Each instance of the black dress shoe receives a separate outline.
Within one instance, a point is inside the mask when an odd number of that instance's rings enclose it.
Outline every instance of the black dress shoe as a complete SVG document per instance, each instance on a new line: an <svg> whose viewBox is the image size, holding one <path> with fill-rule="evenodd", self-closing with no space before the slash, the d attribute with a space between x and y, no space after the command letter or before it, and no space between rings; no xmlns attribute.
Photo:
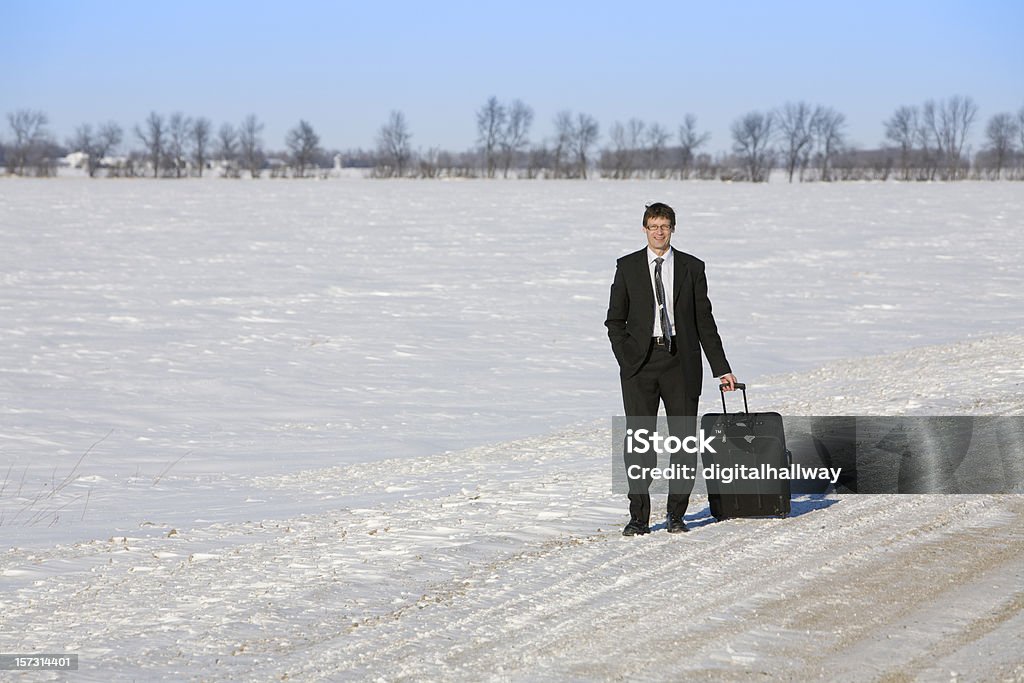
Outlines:
<svg viewBox="0 0 1024 683"><path fill-rule="evenodd" d="M682 533L690 531L682 518L674 518L669 517L667 521L667 531L670 533Z"/></svg>
<svg viewBox="0 0 1024 683"><path fill-rule="evenodd" d="M645 525L633 520L631 520L625 527L621 535L625 536L644 535L650 533L650 529L648 525Z"/></svg>

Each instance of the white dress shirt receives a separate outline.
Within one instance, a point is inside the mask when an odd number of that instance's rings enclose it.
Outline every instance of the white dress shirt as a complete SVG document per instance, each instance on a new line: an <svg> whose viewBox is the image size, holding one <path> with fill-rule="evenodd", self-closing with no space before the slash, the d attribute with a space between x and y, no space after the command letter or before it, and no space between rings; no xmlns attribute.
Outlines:
<svg viewBox="0 0 1024 683"><path fill-rule="evenodd" d="M665 304L667 308L671 330L667 332L663 331L655 281L656 259L660 257L648 246L647 251L649 270L655 309L654 314L654 328L652 333L653 337L664 336L671 337L674 333L675 326L674 315L673 285L674 281L674 259L673 250L670 245L663 257L661 273L665 296Z"/></svg>

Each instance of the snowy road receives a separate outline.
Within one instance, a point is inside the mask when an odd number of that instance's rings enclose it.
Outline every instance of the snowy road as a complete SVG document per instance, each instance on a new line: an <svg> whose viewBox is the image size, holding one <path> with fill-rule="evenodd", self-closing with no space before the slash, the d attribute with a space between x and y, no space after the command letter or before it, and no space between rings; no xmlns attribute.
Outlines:
<svg viewBox="0 0 1024 683"><path fill-rule="evenodd" d="M599 446L564 440L519 443L468 454L413 472L364 472L361 484L389 488L419 476L419 487L444 488L445 475L469 475L480 469L506 467L504 479L437 497L405 499L375 510L349 509L273 522L235 524L161 538L118 538L33 553L10 551L2 560L4 580L23 587L3 595L1 644L4 650L79 652L82 680L287 680L381 679L385 680L678 679L903 680L1021 680L1024 662L1024 498L1017 496L860 496L797 500L791 519L711 522L702 498L694 500L690 534L627 539L618 535L622 503L602 493L602 476L545 487L536 475L562 468L556 452L575 446L580 453Z"/></svg>
<svg viewBox="0 0 1024 683"><path fill-rule="evenodd" d="M1024 669L1024 495L798 497L790 519L712 521L703 496L691 501L690 534L670 537L659 524L649 537L622 538L625 500L609 492L610 425L589 424L550 435L422 458L379 461L256 478L251 488L314 508L335 505L325 512L177 530L155 524L140 534L38 549L11 549L0 558L0 651L79 652L81 680L583 680L645 677L654 680L1023 680ZM1012 415L1023 413L1024 345L1020 337L999 337L832 364L770 381L778 394L804 387L803 398L825 403L836 381L859 385L879 413L894 399L879 392L886 386L909 384L921 368L945 372L954 391L959 377L994 366L1019 369L986 391L986 400ZM942 394L933 399L961 415L977 405L977 396L961 393L958 405ZM928 403L920 392L908 400ZM366 508L344 502L373 501Z"/></svg>

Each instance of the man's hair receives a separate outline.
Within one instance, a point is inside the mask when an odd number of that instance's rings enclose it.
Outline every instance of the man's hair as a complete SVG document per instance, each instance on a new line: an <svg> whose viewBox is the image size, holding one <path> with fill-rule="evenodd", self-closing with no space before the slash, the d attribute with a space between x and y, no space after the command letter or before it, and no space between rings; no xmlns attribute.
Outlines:
<svg viewBox="0 0 1024 683"><path fill-rule="evenodd" d="M646 206L643 218L643 227L647 227L649 219L654 218L665 218L669 220L670 224L670 228L674 229L676 224L676 219L674 210L668 205L660 202L656 202Z"/></svg>

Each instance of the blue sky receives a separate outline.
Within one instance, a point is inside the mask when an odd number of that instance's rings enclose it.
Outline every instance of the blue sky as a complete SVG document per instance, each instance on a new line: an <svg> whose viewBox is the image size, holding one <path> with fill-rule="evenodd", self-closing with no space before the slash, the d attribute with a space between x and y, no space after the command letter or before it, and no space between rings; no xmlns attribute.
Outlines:
<svg viewBox="0 0 1024 683"><path fill-rule="evenodd" d="M634 5L621 2L286 2L119 2L0 0L4 38L0 43L0 113L28 107L48 112L52 131L63 141L80 123L116 120L129 130L152 111L207 116L218 126L254 112L266 125L264 140L269 149L281 149L286 131L303 118L311 122L328 148L370 147L392 108L404 111L417 148L467 149L475 144L475 111L491 94L506 102L519 97L535 109L532 141L550 135L555 114L562 109L587 112L600 121L603 145L611 123L635 117L676 130L688 111L712 134L710 150L729 148L729 123L745 112L800 99L833 107L847 115L849 140L867 148L883 140L883 121L896 106L962 94L973 96L981 110L970 142L979 147L985 120L994 113L1024 108L1024 2L1013 0L874 2L653 2Z"/></svg>

